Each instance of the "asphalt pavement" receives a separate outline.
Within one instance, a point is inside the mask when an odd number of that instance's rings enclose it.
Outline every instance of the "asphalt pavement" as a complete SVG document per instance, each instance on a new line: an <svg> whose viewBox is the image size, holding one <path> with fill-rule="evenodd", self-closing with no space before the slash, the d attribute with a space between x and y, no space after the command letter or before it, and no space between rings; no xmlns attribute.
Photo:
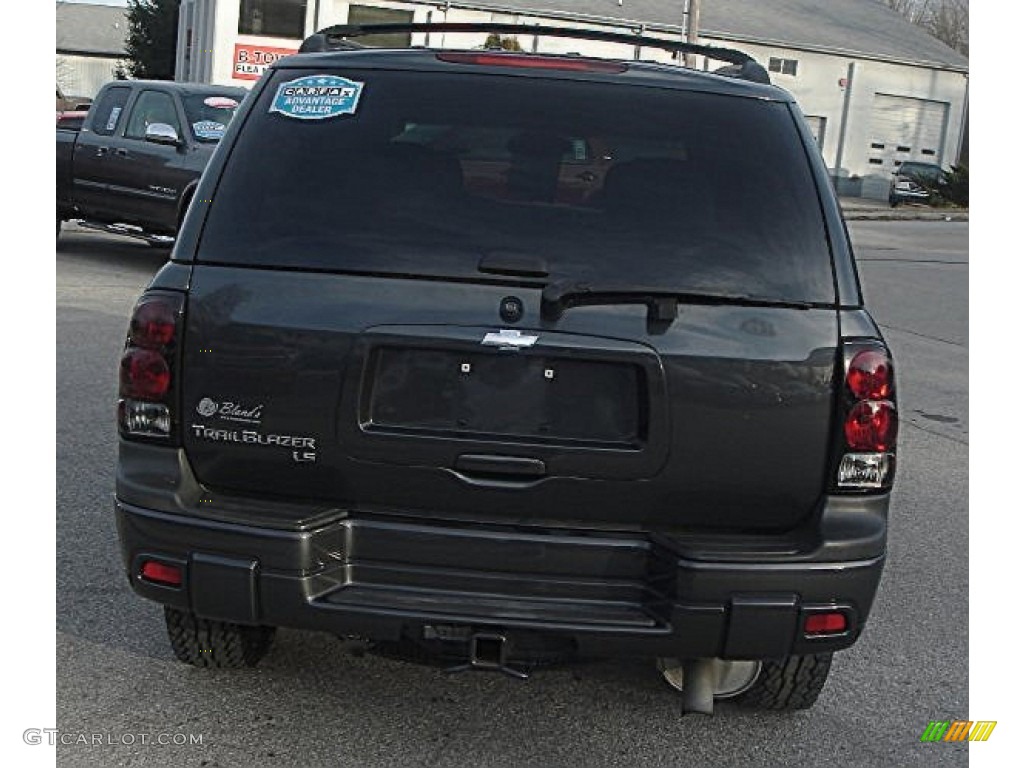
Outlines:
<svg viewBox="0 0 1024 768"><path fill-rule="evenodd" d="M133 596L120 567L111 501L116 444L113 414L117 366L131 306L167 254L135 242L70 228L57 251L57 560L57 728L75 739L56 749L61 766L432 766L822 766L967 766L967 744L919 742L928 720L968 717L968 475L967 223L939 221L851 221L867 301L896 354L902 417L898 482L894 498L888 563L868 629L855 648L837 655L827 687L813 710L795 714L749 713L721 704L713 717L678 717L678 699L648 661L605 661L540 672L524 682L492 674L445 675L437 669L368 655L362 646L324 634L283 630L260 667L243 671L199 670L175 661L166 643L160 607Z"/></svg>

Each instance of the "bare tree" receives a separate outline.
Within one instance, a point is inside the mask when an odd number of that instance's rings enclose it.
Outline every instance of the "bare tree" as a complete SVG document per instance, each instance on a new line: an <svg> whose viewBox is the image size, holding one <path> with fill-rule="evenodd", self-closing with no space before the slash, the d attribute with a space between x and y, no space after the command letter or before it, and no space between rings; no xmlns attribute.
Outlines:
<svg viewBox="0 0 1024 768"><path fill-rule="evenodd" d="M969 49L969 23L968 0L880 0L883 4L909 21L921 27L938 39L966 56Z"/></svg>
<svg viewBox="0 0 1024 768"><path fill-rule="evenodd" d="M969 50L969 23L968 0L941 0L931 8L926 19L925 28L934 36L967 57Z"/></svg>
<svg viewBox="0 0 1024 768"><path fill-rule="evenodd" d="M916 24L920 24L932 0L881 0L881 2L892 10L905 18L909 21Z"/></svg>

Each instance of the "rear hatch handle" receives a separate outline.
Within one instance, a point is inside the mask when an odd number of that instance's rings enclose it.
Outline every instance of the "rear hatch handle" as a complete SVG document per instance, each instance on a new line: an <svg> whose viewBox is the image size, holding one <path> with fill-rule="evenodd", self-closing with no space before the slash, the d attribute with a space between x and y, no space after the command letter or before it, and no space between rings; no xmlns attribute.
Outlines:
<svg viewBox="0 0 1024 768"><path fill-rule="evenodd" d="M487 454L462 454L456 458L453 468L458 475L475 484L487 484L492 482L503 485L509 482L518 483L533 483L547 476L547 468L545 462L534 458Z"/></svg>

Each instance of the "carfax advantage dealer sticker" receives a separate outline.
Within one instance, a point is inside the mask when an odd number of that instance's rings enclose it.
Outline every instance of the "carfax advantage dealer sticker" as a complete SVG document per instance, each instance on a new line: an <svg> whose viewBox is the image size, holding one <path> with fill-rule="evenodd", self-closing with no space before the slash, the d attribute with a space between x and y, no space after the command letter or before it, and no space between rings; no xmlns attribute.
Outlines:
<svg viewBox="0 0 1024 768"><path fill-rule="evenodd" d="M335 75L311 75L283 83L279 87L269 112L276 112L290 118L306 120L317 120L355 113L364 84Z"/></svg>

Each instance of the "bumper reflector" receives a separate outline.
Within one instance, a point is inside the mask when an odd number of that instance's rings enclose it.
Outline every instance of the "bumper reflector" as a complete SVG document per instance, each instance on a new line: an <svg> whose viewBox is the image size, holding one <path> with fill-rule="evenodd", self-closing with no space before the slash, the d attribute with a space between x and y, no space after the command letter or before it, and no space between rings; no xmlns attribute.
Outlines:
<svg viewBox="0 0 1024 768"><path fill-rule="evenodd" d="M804 631L805 635L818 635L843 633L848 629L846 615L839 612L829 612L813 614L806 617L804 625Z"/></svg>
<svg viewBox="0 0 1024 768"><path fill-rule="evenodd" d="M151 560L143 561L140 571L141 578L147 581L168 586L180 587L182 582L182 576L181 569L177 566L169 565Z"/></svg>

